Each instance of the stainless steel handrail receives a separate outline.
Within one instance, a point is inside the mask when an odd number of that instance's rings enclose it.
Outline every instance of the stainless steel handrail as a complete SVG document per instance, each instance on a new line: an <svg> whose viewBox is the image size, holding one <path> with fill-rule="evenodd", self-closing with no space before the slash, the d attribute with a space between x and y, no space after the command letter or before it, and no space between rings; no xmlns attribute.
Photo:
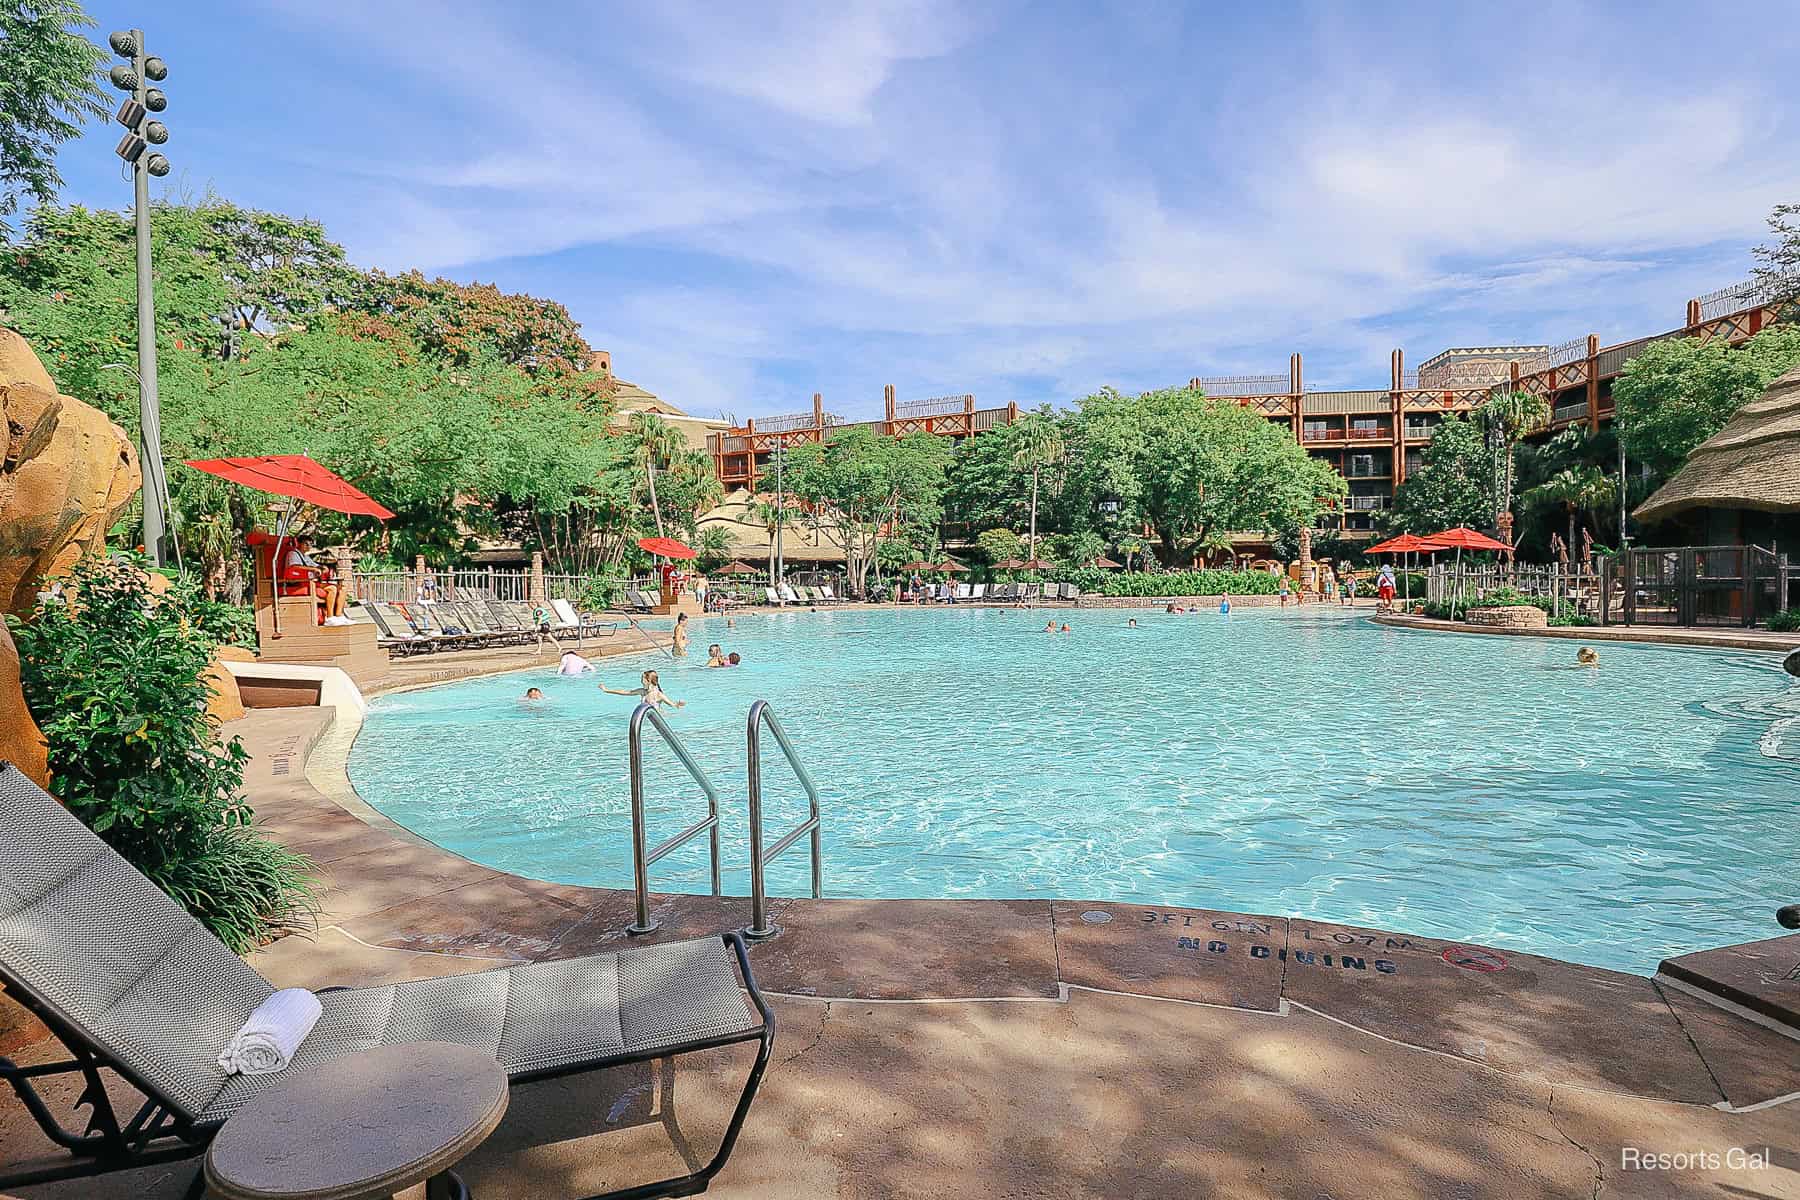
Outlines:
<svg viewBox="0 0 1800 1200"><path fill-rule="evenodd" d="M812 897L818 900L822 894L822 858L819 793L768 702L759 699L750 707L747 723L747 745L748 803L752 904L752 923L745 936L758 940L772 936L778 930L766 922L765 866L795 844L802 836L810 833ZM760 730L763 723L768 726L808 797L809 815L807 820L784 836L765 852L763 848Z"/></svg>
<svg viewBox="0 0 1800 1200"><path fill-rule="evenodd" d="M718 817L719 793L704 771L675 735L653 704L641 703L632 714L629 727L629 753L634 881L636 896L636 922L625 931L634 935L648 934L658 927L648 916L648 867L682 845L700 832L710 831L711 881L713 896L721 896L720 841ZM647 718L707 796L707 816L646 852L642 750L642 725Z"/></svg>

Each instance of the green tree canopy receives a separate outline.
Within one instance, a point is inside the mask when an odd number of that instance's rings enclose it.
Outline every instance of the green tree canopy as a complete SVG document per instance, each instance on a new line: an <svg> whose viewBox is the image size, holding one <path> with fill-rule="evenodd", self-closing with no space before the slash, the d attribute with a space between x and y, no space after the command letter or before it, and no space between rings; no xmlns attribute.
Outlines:
<svg viewBox="0 0 1800 1200"><path fill-rule="evenodd" d="M1422 535L1455 526L1486 527L1493 518L1496 505L1495 460L1486 443L1485 433L1474 421L1450 415L1437 425L1432 440L1423 453L1420 469L1411 473L1396 491L1394 503L1381 524L1390 533L1409 532Z"/></svg>
<svg viewBox="0 0 1800 1200"><path fill-rule="evenodd" d="M943 518L943 497L952 449L946 439L920 432L897 438L882 437L864 426L843 429L825 443L807 443L790 450L786 464L787 485L793 494L841 526L845 534L850 587L858 594L866 594L868 574L875 563L879 543L885 540L927 546L935 543L937 528Z"/></svg>
<svg viewBox="0 0 1800 1200"><path fill-rule="evenodd" d="M11 232L7 221L25 197L43 205L53 203L62 182L54 160L58 147L75 137L87 117L105 118L105 95L98 80L105 52L77 32L95 25L77 0L0 0L0 235Z"/></svg>
<svg viewBox="0 0 1800 1200"><path fill-rule="evenodd" d="M1326 503L1347 494L1345 480L1323 462L1308 455L1289 435L1257 414L1232 402L1209 399L1195 389L1175 388L1130 397L1109 389L1083 399L1071 423L1068 509L1085 525L1095 527L1110 544L1147 523L1153 530L1167 561L1177 561L1215 531L1248 530L1282 533L1313 522Z"/></svg>
<svg viewBox="0 0 1800 1200"><path fill-rule="evenodd" d="M1629 459L1646 464L1661 477L1674 473L1698 445L1719 431L1738 408L1759 395L1775 379L1800 361L1800 326L1782 324L1765 330L1736 349L1719 339L1703 342L1695 337L1654 342L1628 363L1612 386L1619 432Z"/></svg>

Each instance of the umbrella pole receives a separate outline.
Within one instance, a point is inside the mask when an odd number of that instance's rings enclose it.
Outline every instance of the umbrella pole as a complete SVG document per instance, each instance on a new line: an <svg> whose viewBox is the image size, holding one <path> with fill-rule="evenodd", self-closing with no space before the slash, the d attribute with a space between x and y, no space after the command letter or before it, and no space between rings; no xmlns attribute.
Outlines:
<svg viewBox="0 0 1800 1200"><path fill-rule="evenodd" d="M278 639L283 636L280 626L280 603L279 578L282 547L288 528L288 514L284 511L278 516L276 542L271 561L272 639Z"/></svg>

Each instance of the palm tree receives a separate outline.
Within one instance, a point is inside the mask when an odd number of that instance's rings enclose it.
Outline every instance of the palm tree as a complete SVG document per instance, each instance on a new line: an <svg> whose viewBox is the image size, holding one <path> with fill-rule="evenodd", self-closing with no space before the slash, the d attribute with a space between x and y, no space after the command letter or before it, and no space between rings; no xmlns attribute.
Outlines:
<svg viewBox="0 0 1800 1200"><path fill-rule="evenodd" d="M653 513L658 536L665 536L665 531L656 491L656 472L659 463L671 459L684 448L685 444L680 432L652 413L636 412L631 415L627 427L626 435L633 445L637 461L645 471L648 482L649 500Z"/></svg>
<svg viewBox="0 0 1800 1200"><path fill-rule="evenodd" d="M1031 471L1030 528L1028 541L1030 558L1037 560L1036 523L1041 470L1060 461L1064 453L1064 445L1060 430L1050 418L1033 412L1021 418L1012 430L1014 469Z"/></svg>
<svg viewBox="0 0 1800 1200"><path fill-rule="evenodd" d="M1480 405L1475 413L1485 429L1488 448L1493 452L1497 484L1495 524L1504 525L1500 517L1511 512L1515 474L1514 449L1524 436L1546 423L1551 415L1548 403L1542 396L1515 390L1494 395Z"/></svg>
<svg viewBox="0 0 1800 1200"><path fill-rule="evenodd" d="M762 524L768 536L768 567L769 587L777 586L777 568L775 550L775 532L781 522L783 514L781 506L773 500L765 500L759 499L751 505L751 514L754 519Z"/></svg>
<svg viewBox="0 0 1800 1200"><path fill-rule="evenodd" d="M1576 516L1578 512L1592 512L1612 503L1616 495L1615 481L1598 467L1585 466L1561 470L1526 494L1535 501L1562 503L1565 507L1567 518L1567 545L1572 556L1575 548Z"/></svg>

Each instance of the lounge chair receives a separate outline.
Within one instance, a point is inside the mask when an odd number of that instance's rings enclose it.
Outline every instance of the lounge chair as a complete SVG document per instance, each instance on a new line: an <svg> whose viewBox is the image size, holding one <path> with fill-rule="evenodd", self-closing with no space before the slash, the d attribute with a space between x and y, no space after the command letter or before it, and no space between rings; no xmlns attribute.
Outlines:
<svg viewBox="0 0 1800 1200"><path fill-rule="evenodd" d="M972 600L976 602L985 602L987 599L987 594L989 589L989 585L985 583L979 583L971 586L970 593Z"/></svg>
<svg viewBox="0 0 1800 1200"><path fill-rule="evenodd" d="M431 639L419 635L396 614L397 627L386 619L387 614L379 612L374 604L359 605L378 631L377 645L390 652L404 655L429 650Z"/></svg>
<svg viewBox="0 0 1800 1200"><path fill-rule="evenodd" d="M0 1177L0 1190L178 1160L201 1154L226 1120L262 1089L323 1062L377 1046L420 1040L450 1041L490 1051L517 1084L755 1041L759 1051L714 1159L686 1175L593 1198L689 1196L703 1191L729 1156L771 1053L775 1021L756 985L740 933L630 948L618 952L382 986L320 991L324 1013L284 1072L261 1076L227 1075L215 1059L273 987L13 765L0 763L0 984L48 1026L73 1057L25 1067L0 1058L0 1073L47 1136L71 1154ZM86 1129L67 1129L35 1084L44 1077L80 1074ZM121 1119L100 1073L112 1070L147 1098L134 1116ZM379 1129L355 1129L344 1136L380 1138ZM739 975L756 1015L739 992Z"/></svg>
<svg viewBox="0 0 1800 1200"><path fill-rule="evenodd" d="M782 602L789 604L796 604L800 603L799 598L793 590L791 586L786 583L782 583L777 587L777 592Z"/></svg>
<svg viewBox="0 0 1800 1200"><path fill-rule="evenodd" d="M958 602L968 602L973 598L972 585L965 583L958 583L955 587L955 600Z"/></svg>
<svg viewBox="0 0 1800 1200"><path fill-rule="evenodd" d="M833 588L828 585L821 585L820 591L826 603L834 605L840 604L844 602L842 599L836 596Z"/></svg>
<svg viewBox="0 0 1800 1200"><path fill-rule="evenodd" d="M778 595L775 589L771 587L764 587L764 591L766 599L766 603L771 606L780 606L783 602Z"/></svg>
<svg viewBox="0 0 1800 1200"><path fill-rule="evenodd" d="M610 635L617 632L618 622L602 622L592 615L579 614L568 599L551 599L549 605L556 619L552 626L553 630L570 630L575 632L579 638L591 634L598 634L604 631Z"/></svg>
<svg viewBox="0 0 1800 1200"><path fill-rule="evenodd" d="M1060 598L1065 601L1074 601L1078 599L1080 594L1078 586L1072 583L1064 582L1060 587Z"/></svg>

